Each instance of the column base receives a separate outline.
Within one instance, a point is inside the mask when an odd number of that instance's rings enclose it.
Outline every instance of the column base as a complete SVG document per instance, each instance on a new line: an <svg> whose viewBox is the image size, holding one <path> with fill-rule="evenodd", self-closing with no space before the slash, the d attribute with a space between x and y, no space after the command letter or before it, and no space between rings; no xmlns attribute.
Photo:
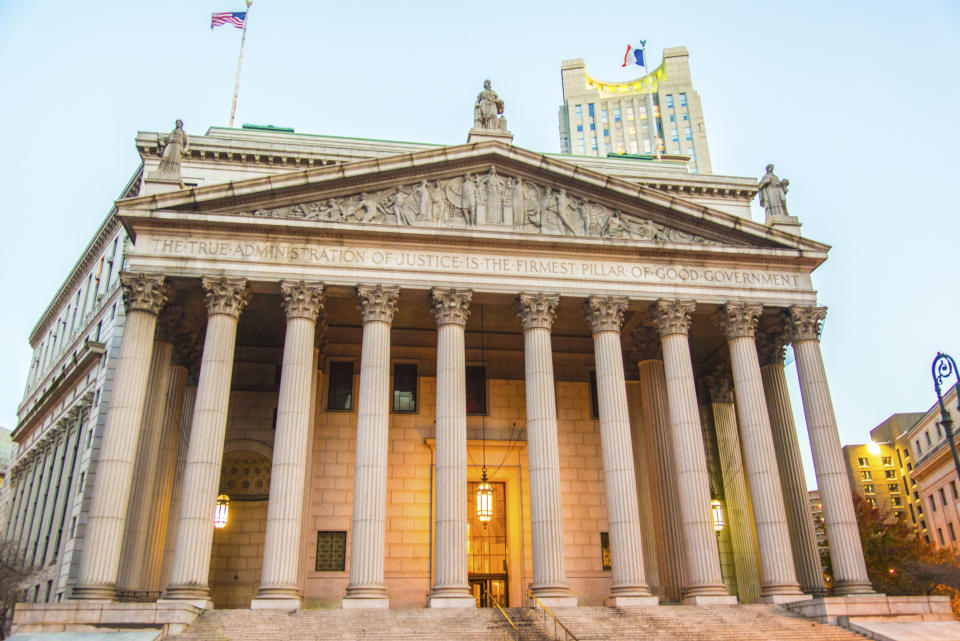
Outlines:
<svg viewBox="0 0 960 641"><path fill-rule="evenodd" d="M568 596L542 596L537 595L537 599L539 603L548 608L555 608L578 607L578 601L576 597Z"/></svg>
<svg viewBox="0 0 960 641"><path fill-rule="evenodd" d="M389 609L389 600L386 596L378 597L353 597L347 596L342 600L341 609Z"/></svg>
<svg viewBox="0 0 960 641"><path fill-rule="evenodd" d="M833 593L834 596L847 596L854 595L871 596L877 594L870 583L855 582L841 581L837 581L834 586Z"/></svg>
<svg viewBox="0 0 960 641"><path fill-rule="evenodd" d="M628 607L651 606L655 606L659 605L659 597L650 595L648 596L611 596L605 599L604 604L608 607Z"/></svg>
<svg viewBox="0 0 960 641"><path fill-rule="evenodd" d="M690 595L684 597L682 601L684 605L706 606L719 605L737 605L738 601L736 596L730 595Z"/></svg>
<svg viewBox="0 0 960 641"><path fill-rule="evenodd" d="M813 599L812 595L799 593L801 594L793 593L795 594L776 594L761 596L761 601L768 604L783 604L811 600Z"/></svg>
<svg viewBox="0 0 960 641"><path fill-rule="evenodd" d="M438 588L429 597L428 607L433 608L476 608L476 601L472 594L465 588Z"/></svg>
<svg viewBox="0 0 960 641"><path fill-rule="evenodd" d="M112 584L106 585L75 586L72 592L71 600L86 600L115 601L117 596L116 587Z"/></svg>
<svg viewBox="0 0 960 641"><path fill-rule="evenodd" d="M169 586L165 593L158 603L187 603L199 608L206 609L214 609L208 586Z"/></svg>
<svg viewBox="0 0 960 641"><path fill-rule="evenodd" d="M250 608L252 610L264 609L283 610L296 610L301 609L302 603L301 599L297 596L265 596L259 595L251 601Z"/></svg>

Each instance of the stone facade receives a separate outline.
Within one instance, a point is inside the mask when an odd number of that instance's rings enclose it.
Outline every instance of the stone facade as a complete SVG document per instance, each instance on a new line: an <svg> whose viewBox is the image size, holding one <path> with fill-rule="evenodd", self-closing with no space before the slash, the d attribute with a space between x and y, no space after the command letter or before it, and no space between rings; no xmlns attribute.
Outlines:
<svg viewBox="0 0 960 641"><path fill-rule="evenodd" d="M194 137L180 167L185 189L148 179L160 159L141 141L146 182L137 176L33 334L37 356L14 437L19 446L7 482L7 536L52 568L28 600L145 600L196 607L473 607L495 592L513 606L533 595L555 605L789 601L817 592L798 538L814 536L795 522L788 501L803 477L775 471L798 447L775 436L790 408L757 331L779 322L797 356L828 529L847 532L851 502L818 342L821 317L809 274L826 259L827 246L749 221L750 179L688 175L673 162L547 157L494 140L449 147L216 130ZM860 547L842 536L832 544L839 582L848 593L866 592ZM476 521L472 488L485 474L498 494L491 522ZM713 501L729 516L717 534ZM213 527L217 503L227 507L226 523ZM712 380L721 366L731 369L725 387ZM125 266L122 277L101 256Z"/></svg>

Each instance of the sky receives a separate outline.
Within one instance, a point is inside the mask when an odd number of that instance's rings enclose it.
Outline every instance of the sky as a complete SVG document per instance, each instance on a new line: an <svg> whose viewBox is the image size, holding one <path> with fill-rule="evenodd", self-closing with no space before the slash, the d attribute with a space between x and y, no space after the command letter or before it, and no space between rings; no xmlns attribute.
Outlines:
<svg viewBox="0 0 960 641"><path fill-rule="evenodd" d="M929 367L938 349L960 357L957 239L960 235L960 215L951 190L957 178L960 36L960 2L635 2L594 6L571 1L490 3L256 0L250 11L236 122L288 126L299 132L450 144L462 144L472 123L472 103L485 77L504 100L515 145L541 152L559 152L557 109L561 103L560 62L584 57L589 75L604 81L626 80L639 74L620 68L626 46L646 38L651 63L659 64L663 47L687 46L694 87L701 96L714 174L760 177L768 162L789 182L788 207L803 222L802 235L833 245L829 260L812 275L820 303L829 307L822 346L842 443L863 443L870 429L895 412L925 411L936 401ZM140 161L133 144L137 130L168 132L180 117L189 135L227 124L241 32L231 27L209 28L211 11L243 10L243 0L90 1L83 4L0 0L0 124L4 129L0 168L0 210L6 239L0 257L0 426L14 427L30 359L28 335ZM810 487L815 486L793 366L787 371Z"/></svg>

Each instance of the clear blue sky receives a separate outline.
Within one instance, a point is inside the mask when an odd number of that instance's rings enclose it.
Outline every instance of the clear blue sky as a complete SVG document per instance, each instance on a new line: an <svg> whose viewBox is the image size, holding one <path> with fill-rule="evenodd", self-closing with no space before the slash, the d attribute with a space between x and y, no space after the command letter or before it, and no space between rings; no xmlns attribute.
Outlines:
<svg viewBox="0 0 960 641"><path fill-rule="evenodd" d="M539 151L558 151L557 107L561 103L560 60L583 56L593 77L615 80L633 76L619 67L626 43L645 38L657 63L664 47L686 45L695 85L702 99L713 166L717 174L759 176L768 161L790 182L789 209L802 220L804 235L833 245L830 260L813 275L822 303L830 308L822 343L843 442L862 442L870 429L894 412L926 410L934 401L929 368L937 349L960 355L958 246L960 216L952 192L957 179L960 36L960 4L953 2L760 2L604 3L585 12L583 3L321 2L257 0L251 10L237 121L291 126L302 132L456 144L464 142L472 117L472 101L487 76L502 97L516 145ZM64 3L0 1L0 121L5 130L0 165L0 210L5 226L0 297L5 303L0 322L0 425L14 426L29 362L28 334L139 161L133 143L137 129L168 131L177 117L193 135L227 123L240 31L229 27L209 30L210 12L243 9L243 0ZM793 401L801 418L799 391L793 386Z"/></svg>

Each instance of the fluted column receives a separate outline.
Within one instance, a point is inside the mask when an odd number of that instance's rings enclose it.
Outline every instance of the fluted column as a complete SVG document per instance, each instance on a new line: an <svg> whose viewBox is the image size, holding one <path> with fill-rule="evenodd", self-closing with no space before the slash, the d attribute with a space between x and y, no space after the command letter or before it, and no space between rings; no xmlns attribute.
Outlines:
<svg viewBox="0 0 960 641"><path fill-rule="evenodd" d="M672 445L667 394L660 340L649 327L635 333L633 339L638 358L638 369L641 398L641 413L643 422L650 436L654 454L647 471L653 491L653 522L660 574L660 597L663 602L679 602L682 597L683 573L682 541L676 475Z"/></svg>
<svg viewBox="0 0 960 641"><path fill-rule="evenodd" d="M147 387L157 316L167 299L163 275L122 273L120 277L127 313L108 412L102 438L94 482L92 502L87 522L84 553L80 568L78 582L73 591L74 599L112 599L115 595L125 520L129 501Z"/></svg>
<svg viewBox="0 0 960 641"><path fill-rule="evenodd" d="M169 304L159 316L143 417L140 427L140 437L134 475L133 490L128 508L118 585L121 591L133 591L144 590L143 573L145 562L146 539L152 513L155 485L164 415L169 385L174 333L182 321L182 309Z"/></svg>
<svg viewBox="0 0 960 641"><path fill-rule="evenodd" d="M793 345L805 415L830 549L834 575L834 595L869 594L873 592L866 570L859 531L853 507L851 490L848 482L830 393L821 354L819 339L826 308L792 306L790 310Z"/></svg>
<svg viewBox="0 0 960 641"><path fill-rule="evenodd" d="M551 332L560 296L522 293L516 299L516 313L522 323L524 340L525 376L528 454L532 536L533 576L532 592L549 607L564 606L576 606L577 600L572 596L566 584L556 405L551 337Z"/></svg>
<svg viewBox="0 0 960 641"><path fill-rule="evenodd" d="M810 506L798 439L784 369L784 350L790 339L789 314L783 313L762 323L756 339L764 390L771 426L790 534L791 546L798 579L804 592L816 596L824 596L826 591Z"/></svg>
<svg viewBox="0 0 960 641"><path fill-rule="evenodd" d="M389 604L384 583L385 525L387 482L388 432L390 401L390 329L397 307L399 288L393 287L358 285L357 294L363 322L363 332L358 401L357 439L351 549L350 580L342 606L346 608L387 608Z"/></svg>
<svg viewBox="0 0 960 641"><path fill-rule="evenodd" d="M235 349L237 322L249 298L245 279L205 277L201 280L208 302L208 318L190 440L184 474L176 546L170 582L165 595L165 599L186 600L200 607L212 608L208 583L209 567L213 535L213 518L219 485Z"/></svg>
<svg viewBox="0 0 960 641"><path fill-rule="evenodd" d="M752 512L742 460L733 394L733 382L728 363L724 364L708 377L711 405L716 431L724 492L727 526L730 530L737 581L737 594L741 603L751 603L760 597L760 582Z"/></svg>
<svg viewBox="0 0 960 641"><path fill-rule="evenodd" d="M187 367L187 385L184 392L178 440L176 445L177 451L170 505L168 512L165 540L163 546L163 557L160 583L161 587L169 584L176 544L181 501L184 472L189 445L194 411L197 394L197 383L199 372L199 362L191 362Z"/></svg>
<svg viewBox="0 0 960 641"><path fill-rule="evenodd" d="M76 407L75 412L60 420L55 427L52 439L54 444L53 451L53 463L48 490L41 519L41 528L38 538L39 544L33 559L34 565L40 566L44 565L56 521L56 516L57 507L64 489L61 480L68 447L68 433L79 412Z"/></svg>
<svg viewBox="0 0 960 641"><path fill-rule="evenodd" d="M464 333L473 292L469 290L446 288L434 288L431 292L431 306L437 325L436 424L436 487L434 581L429 601L430 607L475 607L475 602L468 586L466 541L467 537L466 495L467 491L466 400Z"/></svg>
<svg viewBox="0 0 960 641"><path fill-rule="evenodd" d="M695 604L736 603L736 598L728 595L723 580L719 560L719 552L712 518L710 488L688 339L688 334L695 303L691 301L674 301L660 299L651 308L655 325L661 337L677 487L683 545L684 575L684 602Z"/></svg>
<svg viewBox="0 0 960 641"><path fill-rule="evenodd" d="M599 414L612 569L612 584L607 603L614 606L633 605L654 605L658 603L657 597L651 595L644 573L638 503L620 335L620 330L628 301L626 297L604 296L590 296L585 303L585 315L593 335L595 355Z"/></svg>
<svg viewBox="0 0 960 641"><path fill-rule="evenodd" d="M730 353L744 462L747 471L761 566L761 597L768 602L785 602L806 598L801 591L796 577L790 544L790 539L773 441L763 388L755 340L756 329L762 309L761 305L742 303L728 303L717 311L717 319L727 338Z"/></svg>

